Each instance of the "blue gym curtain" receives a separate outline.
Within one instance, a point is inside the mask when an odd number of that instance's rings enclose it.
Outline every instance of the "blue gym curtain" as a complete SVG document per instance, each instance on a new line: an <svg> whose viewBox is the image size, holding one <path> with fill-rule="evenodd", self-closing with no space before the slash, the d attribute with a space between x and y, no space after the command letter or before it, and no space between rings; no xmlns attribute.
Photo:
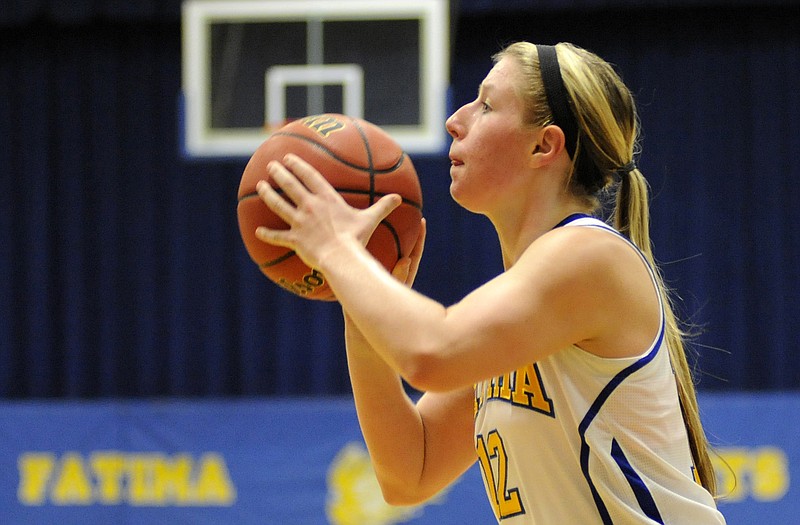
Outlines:
<svg viewBox="0 0 800 525"><path fill-rule="evenodd" d="M6 398L51 397L324 395L349 392L341 333L341 313L335 304L307 302L285 293L263 278L244 252L236 225L236 189L246 159L219 161L187 160L180 154L180 2L56 1L6 0L0 10L0 396ZM490 65L489 56L506 42L522 39L545 43L568 40L595 51L617 65L640 103L644 147L639 162L653 189L652 228L654 244L668 281L682 298L678 309L694 330L700 388L719 390L791 389L800 387L800 322L800 226L793 189L800 176L800 10L790 2L655 2L645 9L620 0L517 2L460 0L453 21L452 105L470 101ZM501 270L496 240L487 221L459 209L448 197L448 161L445 155L413 158L421 176L430 233L417 288L449 304Z"/></svg>

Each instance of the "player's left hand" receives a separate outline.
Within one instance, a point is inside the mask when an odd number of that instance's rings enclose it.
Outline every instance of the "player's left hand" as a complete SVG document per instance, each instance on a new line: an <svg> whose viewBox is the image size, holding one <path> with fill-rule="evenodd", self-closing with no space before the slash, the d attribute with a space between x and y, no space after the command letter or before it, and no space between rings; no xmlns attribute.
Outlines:
<svg viewBox="0 0 800 525"><path fill-rule="evenodd" d="M279 230L260 227L256 230L256 236L262 241L292 249L310 267L320 269L323 258L333 250L342 249L354 241L364 247L378 225L403 201L398 194L390 194L381 198L368 208L360 209L350 206L318 171L296 155L287 154L282 163L271 161L267 167L269 177L283 192L283 196L266 181L261 181L256 185L259 196L268 207L289 225L289 229Z"/></svg>
<svg viewBox="0 0 800 525"><path fill-rule="evenodd" d="M392 274L396 279L410 287L413 285L418 271L421 258L423 253L427 230L426 220L422 217L420 225L420 233L410 254L398 260L393 269Z"/></svg>

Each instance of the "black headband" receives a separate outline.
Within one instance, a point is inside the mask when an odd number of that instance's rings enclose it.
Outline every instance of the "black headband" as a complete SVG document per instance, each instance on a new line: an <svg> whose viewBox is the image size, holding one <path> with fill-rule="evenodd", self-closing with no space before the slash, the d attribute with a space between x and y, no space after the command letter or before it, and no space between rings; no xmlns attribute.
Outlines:
<svg viewBox="0 0 800 525"><path fill-rule="evenodd" d="M575 159L575 152L577 144L578 131L576 121L568 103L569 98L563 81L555 47L547 45L536 45L543 84L549 107L553 115L554 124L561 128L565 136L566 148L571 159Z"/></svg>

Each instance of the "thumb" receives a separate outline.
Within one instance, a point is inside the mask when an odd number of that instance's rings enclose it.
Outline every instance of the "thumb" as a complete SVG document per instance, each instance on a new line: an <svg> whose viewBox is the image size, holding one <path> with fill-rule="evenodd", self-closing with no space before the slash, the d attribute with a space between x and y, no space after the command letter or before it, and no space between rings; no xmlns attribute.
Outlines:
<svg viewBox="0 0 800 525"><path fill-rule="evenodd" d="M402 197L397 194L389 194L382 197L367 209L365 210L373 219L376 224L383 220L395 209L402 203Z"/></svg>
<svg viewBox="0 0 800 525"><path fill-rule="evenodd" d="M406 284L408 283L408 279L411 267L411 259L408 257L404 257L398 260L391 272L394 277L399 281Z"/></svg>

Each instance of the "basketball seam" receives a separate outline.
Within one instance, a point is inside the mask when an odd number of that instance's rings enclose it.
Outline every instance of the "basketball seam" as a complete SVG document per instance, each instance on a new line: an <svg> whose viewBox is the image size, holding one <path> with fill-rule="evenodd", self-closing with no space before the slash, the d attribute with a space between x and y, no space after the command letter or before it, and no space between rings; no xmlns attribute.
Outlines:
<svg viewBox="0 0 800 525"><path fill-rule="evenodd" d="M294 256L297 252L290 250L285 254L273 259L269 260L265 262L259 262L258 265L261 268L267 268L278 264Z"/></svg>
<svg viewBox="0 0 800 525"><path fill-rule="evenodd" d="M355 164L338 156L331 150L322 144L306 136L289 132L276 132L271 136L285 136L299 139L307 142L322 150L327 154L337 161L351 168L364 172L373 173L376 175L385 174L393 172L400 168L408 155L402 151L400 156L391 167L383 168L375 168L372 164L371 153L367 147L370 165L366 167Z"/></svg>
<svg viewBox="0 0 800 525"><path fill-rule="evenodd" d="M396 249L397 259L399 260L402 256L402 248L400 238L396 230L392 224L388 220L384 220L380 222L385 226L392 236L394 240L394 242Z"/></svg>
<svg viewBox="0 0 800 525"><path fill-rule="evenodd" d="M369 205L373 204L375 201L375 170L372 152L370 146L369 141L364 131L357 121L351 118L351 122L361 137L363 145L366 151L369 170Z"/></svg>
<svg viewBox="0 0 800 525"><path fill-rule="evenodd" d="M365 190L333 187L339 193L369 195L369 191ZM422 211L422 205L419 203L401 196L403 204L409 205ZM238 198L239 203L252 198L259 198L258 192L250 192ZM380 197L390 194L390 193L373 192L375 196ZM276 189L277 193L284 195L283 191Z"/></svg>
<svg viewBox="0 0 800 525"><path fill-rule="evenodd" d="M380 223L386 227L393 238L398 260L402 257L402 249L399 235L393 225L388 221L384 220ZM276 265L296 255L295 250L291 250L286 253L278 257L262 262L257 263L260 268L268 268Z"/></svg>

